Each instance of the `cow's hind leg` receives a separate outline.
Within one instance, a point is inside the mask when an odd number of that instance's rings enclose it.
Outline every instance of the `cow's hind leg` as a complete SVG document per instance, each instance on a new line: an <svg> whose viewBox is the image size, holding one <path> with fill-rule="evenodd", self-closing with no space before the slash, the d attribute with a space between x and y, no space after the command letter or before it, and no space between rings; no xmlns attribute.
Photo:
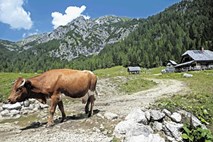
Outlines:
<svg viewBox="0 0 213 142"><path fill-rule="evenodd" d="M89 100L88 98L90 105L90 110L88 116L89 117L91 117L93 114L93 109L95 98L95 97L96 96L93 95L89 96Z"/></svg>
<svg viewBox="0 0 213 142"><path fill-rule="evenodd" d="M64 106L62 101L59 101L58 104L59 110L61 111L62 117L61 122L63 122L66 117L65 111L64 110Z"/></svg>
<svg viewBox="0 0 213 142"><path fill-rule="evenodd" d="M85 113L88 114L89 113L89 109L90 99L88 97L87 102L85 106Z"/></svg>

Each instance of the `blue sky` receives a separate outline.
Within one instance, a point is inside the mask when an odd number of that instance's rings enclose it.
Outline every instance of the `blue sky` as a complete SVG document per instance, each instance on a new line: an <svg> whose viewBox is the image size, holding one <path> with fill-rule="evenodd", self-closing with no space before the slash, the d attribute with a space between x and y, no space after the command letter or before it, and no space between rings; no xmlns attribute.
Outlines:
<svg viewBox="0 0 213 142"><path fill-rule="evenodd" d="M92 19L107 15L113 15L125 17L136 18L146 18L150 16L154 15L162 11L172 5L182 0L0 0L0 39L8 40L13 41L17 41L21 39L30 35L42 33L47 32L51 32L55 28L61 25L64 25L71 21L79 16L83 16L86 18L92 18Z"/></svg>

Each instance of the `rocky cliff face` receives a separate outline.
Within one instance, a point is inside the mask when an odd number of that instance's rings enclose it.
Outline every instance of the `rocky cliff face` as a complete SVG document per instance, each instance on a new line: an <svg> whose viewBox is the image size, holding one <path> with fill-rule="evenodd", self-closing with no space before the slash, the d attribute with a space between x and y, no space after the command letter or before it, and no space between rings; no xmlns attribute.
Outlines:
<svg viewBox="0 0 213 142"><path fill-rule="evenodd" d="M132 19L116 17L117 16L106 16L95 19L84 19L84 17L80 17L67 24L66 26L61 26L56 29L50 33L45 33L40 35L32 36L17 42L18 46L19 46L26 50L33 48L34 53L36 49L35 46L43 43L50 42L53 40L57 40L59 43L59 47L47 51L50 57L58 57L69 61L76 58L80 55L88 56L89 55L97 54L108 44L112 44L121 40L128 36L131 32L135 30L138 25L137 20L133 22Z"/></svg>

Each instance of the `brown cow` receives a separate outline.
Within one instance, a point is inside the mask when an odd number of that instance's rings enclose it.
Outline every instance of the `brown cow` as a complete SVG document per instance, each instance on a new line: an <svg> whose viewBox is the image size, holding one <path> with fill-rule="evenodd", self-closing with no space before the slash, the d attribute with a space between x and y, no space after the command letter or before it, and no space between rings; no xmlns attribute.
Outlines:
<svg viewBox="0 0 213 142"><path fill-rule="evenodd" d="M54 69L56 70L51 70L44 73L35 77L27 79L22 78L18 78L16 82L14 84L10 95L8 99L10 103L20 102L25 100L29 98L34 98L38 100L42 103L46 103L47 98L50 98L51 102L50 107L50 113L47 126L50 126L54 124L53 119L53 117L57 104L62 114L62 122L63 122L66 116L64 110L64 108L62 100L61 95L64 94L67 96L74 98L79 98L83 97L82 102L87 102L86 106L85 107L85 112L90 114L89 115L90 117L93 113L93 109L95 98L94 94L98 95L97 94L96 89L97 78L92 72L88 71L83 71L67 69ZM89 104L91 103L90 112L89 109Z"/></svg>

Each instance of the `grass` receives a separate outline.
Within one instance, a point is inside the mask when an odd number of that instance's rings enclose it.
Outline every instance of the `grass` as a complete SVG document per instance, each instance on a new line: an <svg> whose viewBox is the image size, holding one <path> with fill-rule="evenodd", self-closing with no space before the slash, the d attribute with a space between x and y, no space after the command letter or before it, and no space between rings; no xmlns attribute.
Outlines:
<svg viewBox="0 0 213 142"><path fill-rule="evenodd" d="M10 94L11 88L16 79L19 77L29 78L30 77L35 76L35 74L29 73L0 73L0 102L6 100L9 94Z"/></svg>
<svg viewBox="0 0 213 142"><path fill-rule="evenodd" d="M131 79L124 83L123 83L119 86L120 90L125 92L129 94L130 94L144 90L148 90L147 89L151 88L156 85L156 83L152 81L143 79L143 77L142 79L140 75L139 77L137 76L133 76L135 77L131 77Z"/></svg>
<svg viewBox="0 0 213 142"><path fill-rule="evenodd" d="M95 70L94 72L98 77L102 78L106 78L120 76L127 76L128 74L127 69L121 66L115 66L117 67L103 69Z"/></svg>
<svg viewBox="0 0 213 142"><path fill-rule="evenodd" d="M128 93L132 93L140 91L153 87L156 84L153 82L148 80L142 79L146 76L149 76L150 74L150 70L144 71L140 74L138 75L129 75L129 72L128 74L127 69L121 66L117 66L112 68L100 69L93 72L99 77L97 78L111 78L119 76L123 76L129 78L127 82L116 82L121 85L119 85L120 90ZM7 98L9 95L14 81L19 77L29 78L36 75L32 73L0 73L0 102L3 101L7 100Z"/></svg>
<svg viewBox="0 0 213 142"><path fill-rule="evenodd" d="M148 70L142 69L142 72L139 74L129 74L127 71L127 69L121 66L116 66L116 67L104 69L97 70L94 72L98 77L103 78L112 78L113 82L114 82L119 85L118 86L120 90L121 91L130 94L140 91L145 90L151 88L156 85L156 83L150 80L144 79L146 77L150 75L151 74L151 70ZM119 80L119 81L112 77L119 77L117 76L122 76L126 78L126 80ZM155 70L154 72L156 72Z"/></svg>
<svg viewBox="0 0 213 142"><path fill-rule="evenodd" d="M190 88L191 92L192 93L181 95L183 94L176 95L170 98L165 98L158 101L157 106L162 108L166 108L170 110L174 111L178 109L183 109L191 112L195 115L205 124L209 124L208 126L213 133L213 70L207 70L205 71L200 71L186 72L193 75L193 77L191 78L184 78L183 75L185 73L175 73L165 74L157 76L157 78L168 79L174 79L182 81Z"/></svg>
<svg viewBox="0 0 213 142"><path fill-rule="evenodd" d="M112 68L102 69L93 72L100 78L113 78L119 76L123 76L127 78L127 80L122 82L123 81L117 82L120 84L119 87L122 91L124 91L128 93L132 93L150 88L156 84L151 81L147 81L145 78L169 79L174 79L182 81L190 88L191 92L188 94L176 94L170 98L166 98L162 99L157 102L156 107L165 108L174 111L178 109L184 109L191 112L197 116L203 123L210 123L208 126L213 133L213 70L187 72L194 76L191 78L184 78L183 75L185 73L175 73L161 74L160 72L164 67L149 69L142 69L142 72L138 75L129 75L126 68L119 66L117 66ZM36 74L28 74L6 73L0 73L0 101L5 100L9 94L12 84L17 78L21 76L28 78Z"/></svg>

